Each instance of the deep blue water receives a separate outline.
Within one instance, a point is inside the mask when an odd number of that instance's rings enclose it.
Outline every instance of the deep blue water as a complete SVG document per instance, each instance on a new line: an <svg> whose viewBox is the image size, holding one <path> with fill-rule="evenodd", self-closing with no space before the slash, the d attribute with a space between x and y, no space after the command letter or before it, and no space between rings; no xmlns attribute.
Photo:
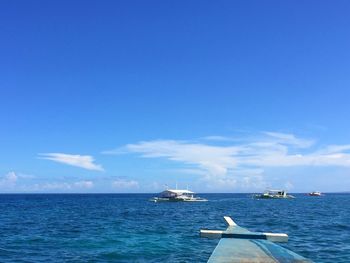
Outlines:
<svg viewBox="0 0 350 263"><path fill-rule="evenodd" d="M328 194L322 197L310 197L299 194L292 200L255 200L244 194L203 194L199 196L208 198L210 202L186 203L153 203L147 201L152 195L138 194L31 194L29 195L0 195L0 262L150 262L206 262L218 241L199 238L200 228L213 229L226 229L223 215L229 215L240 225L253 231L282 232L288 233L290 238L286 247L316 262L350 262L350 194Z"/></svg>

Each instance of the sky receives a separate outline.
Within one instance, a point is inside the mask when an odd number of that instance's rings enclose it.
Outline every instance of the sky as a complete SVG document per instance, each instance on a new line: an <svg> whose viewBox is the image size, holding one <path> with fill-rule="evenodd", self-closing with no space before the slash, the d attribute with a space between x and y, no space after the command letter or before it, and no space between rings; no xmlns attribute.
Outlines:
<svg viewBox="0 0 350 263"><path fill-rule="evenodd" d="M350 191L350 2L345 0L333 1L251 1L156 0L142 1L37 1L2 0L0 4L0 193L159 193L166 187L188 188L197 192L260 192L270 188L279 188L294 192L322 191L327 192Z"/></svg>

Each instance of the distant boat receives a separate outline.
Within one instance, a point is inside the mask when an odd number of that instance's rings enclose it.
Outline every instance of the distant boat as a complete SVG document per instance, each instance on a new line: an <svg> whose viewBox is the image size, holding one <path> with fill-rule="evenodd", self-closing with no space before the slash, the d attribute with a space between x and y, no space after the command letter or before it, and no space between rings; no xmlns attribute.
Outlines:
<svg viewBox="0 0 350 263"><path fill-rule="evenodd" d="M295 198L294 196L290 195L289 196L285 190L268 190L261 194L257 194L253 196L254 198L261 199L282 199Z"/></svg>
<svg viewBox="0 0 350 263"><path fill-rule="evenodd" d="M155 202L193 202L208 201L207 199L196 197L194 192L188 190L174 189L168 189L160 193L158 197L154 197L150 199L150 201Z"/></svg>
<svg viewBox="0 0 350 263"><path fill-rule="evenodd" d="M311 192L307 195L312 196L322 196L322 193L318 191L313 191L315 192Z"/></svg>

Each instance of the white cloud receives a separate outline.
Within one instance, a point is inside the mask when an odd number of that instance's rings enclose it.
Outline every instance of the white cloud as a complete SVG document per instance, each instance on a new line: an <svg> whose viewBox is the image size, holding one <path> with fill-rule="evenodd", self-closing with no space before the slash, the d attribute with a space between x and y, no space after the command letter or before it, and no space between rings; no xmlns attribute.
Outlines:
<svg viewBox="0 0 350 263"><path fill-rule="evenodd" d="M326 147L320 151L318 152L321 154L329 154L342 152L346 152L350 150L350 144L346 144L348 145L330 145Z"/></svg>
<svg viewBox="0 0 350 263"><path fill-rule="evenodd" d="M126 146L129 152L139 153L146 158L165 158L174 161L181 162L187 164L196 165L200 168L212 174L218 175L225 175L229 169L235 167L236 161L233 156L237 154L240 149L236 147L220 147L182 141L164 140L156 140L158 141L141 142L137 144L130 144Z"/></svg>
<svg viewBox="0 0 350 263"><path fill-rule="evenodd" d="M94 159L92 156L86 155L76 155L60 153L47 153L43 154L40 154L39 158L43 159L50 160L61 163L82 168L89 170L103 171L104 170L101 165L96 164L94 163Z"/></svg>
<svg viewBox="0 0 350 263"><path fill-rule="evenodd" d="M112 182L112 186L115 188L122 189L126 189L139 188L139 183L137 181L133 180L121 179L117 179Z"/></svg>
<svg viewBox="0 0 350 263"><path fill-rule="evenodd" d="M57 190L70 190L72 189L72 185L68 183L64 182L52 182L48 183L40 184L35 184L33 188L34 191L45 191L50 190L48 191Z"/></svg>
<svg viewBox="0 0 350 263"><path fill-rule="evenodd" d="M198 169L190 168L184 168L182 169L174 169L168 170L168 172L184 174L199 175L204 176L208 173L207 172L203 170L196 168Z"/></svg>
<svg viewBox="0 0 350 263"><path fill-rule="evenodd" d="M78 181L76 182L50 182L38 183L30 184L18 185L16 188L17 191L32 192L71 192L80 191L83 189L90 189L94 187L94 183L91 181Z"/></svg>
<svg viewBox="0 0 350 263"><path fill-rule="evenodd" d="M307 139L303 139L295 137L295 135L291 134L280 133L276 132L265 132L263 133L271 137L275 142L283 144L290 145L300 148L307 148L314 144L314 140Z"/></svg>
<svg viewBox="0 0 350 263"><path fill-rule="evenodd" d="M202 139L212 141L234 141L234 139L229 137L221 136L214 135L212 136L207 136L202 138Z"/></svg>
<svg viewBox="0 0 350 263"><path fill-rule="evenodd" d="M94 187L94 182L87 180L78 181L74 182L59 181L49 182L38 182L36 176L21 173L17 173L12 171L0 177L0 191L3 192L61 192L61 191L65 192L69 192L80 191L84 189L90 189Z"/></svg>
<svg viewBox="0 0 350 263"><path fill-rule="evenodd" d="M19 179L32 179L36 178L36 176L31 174L17 173L16 174Z"/></svg>
<svg viewBox="0 0 350 263"><path fill-rule="evenodd" d="M194 169L198 175L211 184L226 186L255 187L263 187L267 185L263 178L265 168L270 167L318 166L335 166L350 167L350 145L332 145L316 150L311 150L311 146L315 148L315 141L309 139L299 138L292 134L288 134L273 132L263 132L254 138L250 136L246 137L242 136L230 141L226 140L226 145L213 145L217 141L223 141L226 137L214 136L209 137L211 140L201 143L190 141L164 140L142 141L135 144L129 144L120 150L138 154L144 158L161 158L180 163L184 165L183 169L189 171L188 169ZM254 170L259 172L253 173Z"/></svg>
<svg viewBox="0 0 350 263"><path fill-rule="evenodd" d="M80 182L75 182L74 185L75 187L80 188L88 189L94 187L94 183L91 181L78 181Z"/></svg>
<svg viewBox="0 0 350 263"><path fill-rule="evenodd" d="M14 171L8 173L0 179L0 187L5 189L9 189L13 188L16 184L18 180L18 177Z"/></svg>

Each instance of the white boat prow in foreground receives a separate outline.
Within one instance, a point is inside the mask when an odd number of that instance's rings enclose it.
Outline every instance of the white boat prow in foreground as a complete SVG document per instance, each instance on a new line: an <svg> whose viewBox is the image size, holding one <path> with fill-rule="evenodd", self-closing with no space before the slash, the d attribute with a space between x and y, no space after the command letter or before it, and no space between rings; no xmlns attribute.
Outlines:
<svg viewBox="0 0 350 263"><path fill-rule="evenodd" d="M200 230L200 236L207 238L218 238L220 239L216 247L208 260L208 263L240 263L244 262L255 263L312 263L312 261L283 247L276 244L274 242L288 242L288 234L282 233L252 232L238 225L229 217L224 217L228 225L227 230Z"/></svg>
<svg viewBox="0 0 350 263"><path fill-rule="evenodd" d="M208 201L207 199L196 197L194 192L188 190L174 189L168 189L160 193L158 197L154 197L150 199L150 201L155 202L197 202Z"/></svg>

